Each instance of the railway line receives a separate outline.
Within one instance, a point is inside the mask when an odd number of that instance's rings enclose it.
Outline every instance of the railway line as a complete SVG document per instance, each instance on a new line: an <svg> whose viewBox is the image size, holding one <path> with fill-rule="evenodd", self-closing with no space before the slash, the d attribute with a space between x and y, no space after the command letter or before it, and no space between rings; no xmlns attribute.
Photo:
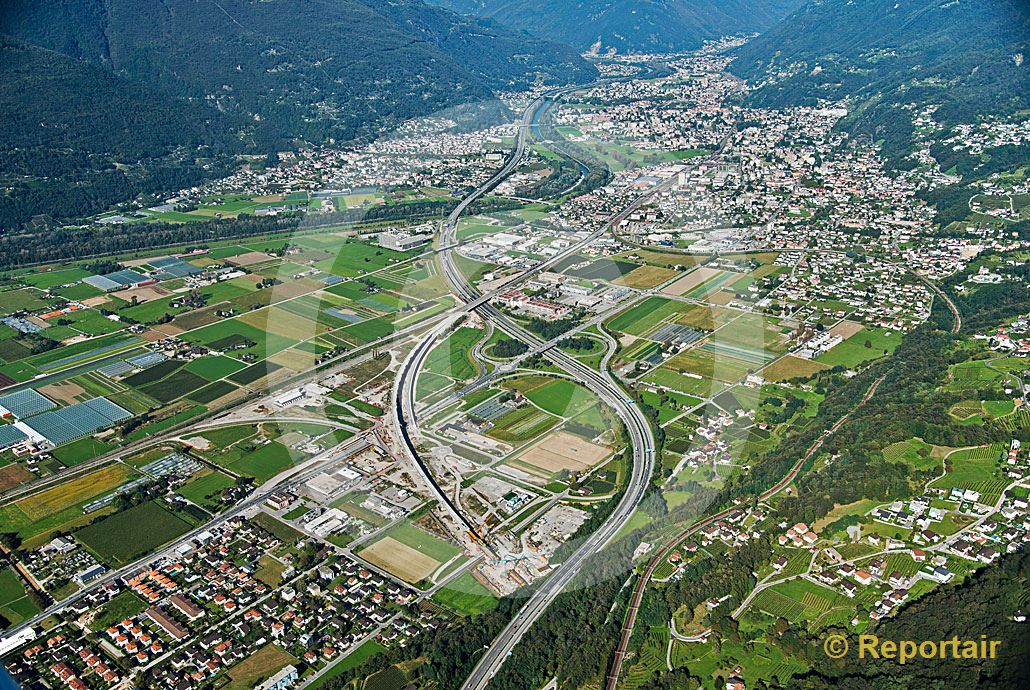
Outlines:
<svg viewBox="0 0 1030 690"><path fill-rule="evenodd" d="M605 690L616 690L641 602L648 583L657 567L677 545L700 530L726 517L734 508L730 507L709 516L693 524L666 542L649 561L634 588L620 635L620 641L613 656L605 684ZM819 451L829 437L836 433L851 415L871 398L886 377L885 373L872 383L860 401L818 437L781 480L758 496L759 501L768 500L789 486L799 475L805 463Z"/></svg>

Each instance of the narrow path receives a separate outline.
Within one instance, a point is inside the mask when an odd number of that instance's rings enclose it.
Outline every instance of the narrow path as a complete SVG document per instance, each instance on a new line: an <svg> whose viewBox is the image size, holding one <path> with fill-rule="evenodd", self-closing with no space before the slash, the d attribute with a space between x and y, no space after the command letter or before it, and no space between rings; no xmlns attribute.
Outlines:
<svg viewBox="0 0 1030 690"><path fill-rule="evenodd" d="M605 690L616 690L641 602L647 585L655 570L665 557L682 541L696 532L728 515L734 508L730 507L693 524L665 543L662 547L649 561L634 589L623 625L619 644L615 651L605 685ZM827 439L838 430L851 415L869 400L886 377L885 373L873 382L861 400L813 443L806 452L777 484L759 495L758 501L766 501L784 489L795 480L805 463L821 449Z"/></svg>

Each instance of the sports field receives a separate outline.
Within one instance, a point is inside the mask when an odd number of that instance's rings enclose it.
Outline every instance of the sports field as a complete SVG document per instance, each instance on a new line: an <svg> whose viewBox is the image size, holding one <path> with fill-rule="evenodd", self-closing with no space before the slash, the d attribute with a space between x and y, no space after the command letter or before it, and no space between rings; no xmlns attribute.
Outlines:
<svg viewBox="0 0 1030 690"><path fill-rule="evenodd" d="M392 573L412 584L417 583L427 578L441 565L460 553L460 548L421 529L408 522L403 522L387 530L385 536L357 553L367 561Z"/></svg>

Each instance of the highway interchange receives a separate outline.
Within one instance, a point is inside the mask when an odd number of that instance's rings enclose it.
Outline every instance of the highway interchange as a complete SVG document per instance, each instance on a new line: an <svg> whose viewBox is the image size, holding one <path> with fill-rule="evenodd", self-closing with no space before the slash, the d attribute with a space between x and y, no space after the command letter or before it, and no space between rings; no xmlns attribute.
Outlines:
<svg viewBox="0 0 1030 690"><path fill-rule="evenodd" d="M551 259L513 277L489 293L481 294L470 284L454 261L453 248L457 243L457 221L473 202L513 172L525 154L533 121L538 111L565 91L556 91L535 100L523 113L512 155L497 174L462 200L443 224L439 243L442 248L438 255L443 272L452 290L465 303L425 336L406 358L395 381L394 394L395 429L410 459L418 468L440 502L457 521L473 533L476 529L436 481L429 466L420 456L417 449L418 426L415 411L415 388L419 372L433 346L467 315L475 312L485 321L520 339L536 352L543 354L562 370L575 376L603 401L614 409L625 424L632 449L632 467L625 492L612 514L566 561L560 564L532 594L517 614L486 651L463 686L467 690L482 690L499 670L515 645L584 565L590 556L601 548L625 525L642 499L653 472L656 442L647 420L633 401L612 378L604 367L602 372L590 369L574 358L553 347L556 341L544 341L515 323L488 301L498 292L541 272L582 248L623 220L661 187L653 189L615 216L606 226Z"/></svg>

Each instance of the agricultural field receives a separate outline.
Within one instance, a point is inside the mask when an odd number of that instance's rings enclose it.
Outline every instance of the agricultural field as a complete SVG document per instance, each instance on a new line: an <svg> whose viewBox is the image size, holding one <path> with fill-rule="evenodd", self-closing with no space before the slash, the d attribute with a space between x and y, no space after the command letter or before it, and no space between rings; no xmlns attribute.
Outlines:
<svg viewBox="0 0 1030 690"><path fill-rule="evenodd" d="M693 348L674 356L665 362L660 368L697 376L703 379L712 379L725 383L734 383L741 380L748 374L754 371L759 367L756 363L726 354L717 353L697 348Z"/></svg>
<svg viewBox="0 0 1030 690"><path fill-rule="evenodd" d="M669 280L678 274L676 271L662 267L645 265L634 269L612 281L616 284L637 289L651 289Z"/></svg>
<svg viewBox="0 0 1030 690"><path fill-rule="evenodd" d="M1001 474L999 462L1009 448L1006 443L952 451L944 459L946 472L944 476L931 482L929 486L950 489L955 487L974 490L981 493L981 503L992 504L997 501L1005 487L1011 482Z"/></svg>
<svg viewBox="0 0 1030 690"><path fill-rule="evenodd" d="M531 445L520 454L517 459L508 461L539 476L551 478L564 470L577 474L593 468L612 453L609 448L593 443L564 431L560 431L548 435Z"/></svg>
<svg viewBox="0 0 1030 690"><path fill-rule="evenodd" d="M828 368L828 365L808 359L786 355L769 364L759 372L764 379L771 382L781 382L799 378L807 378Z"/></svg>
<svg viewBox="0 0 1030 690"><path fill-rule="evenodd" d="M681 302L660 297L649 297L642 302L620 313L607 322L606 327L611 330L626 333L633 336L642 337L653 331L662 323L675 319L674 317L687 311L691 305Z"/></svg>
<svg viewBox="0 0 1030 690"><path fill-rule="evenodd" d="M207 356L190 362L185 366L184 370L197 375L209 381L216 381L245 368L245 364L231 358L223 356Z"/></svg>
<svg viewBox="0 0 1030 690"><path fill-rule="evenodd" d="M36 534L50 533L69 521L81 520L82 516L80 506L95 498L110 492L125 482L138 476L131 468L120 464L114 464L22 499L0 509L3 524L9 529L16 529L23 539Z"/></svg>
<svg viewBox="0 0 1030 690"><path fill-rule="evenodd" d="M953 449L928 444L917 438L895 443L888 446L883 449L884 458L891 462L899 462L907 464L917 470L924 471L935 470L940 473L944 457Z"/></svg>
<svg viewBox="0 0 1030 690"><path fill-rule="evenodd" d="M769 588L760 593L753 602L753 606L774 616L785 618L793 622L805 620L814 626L819 618L836 608L854 610L854 604L848 599L832 590L799 578Z"/></svg>
<svg viewBox="0 0 1030 690"><path fill-rule="evenodd" d="M75 532L75 538L104 562L124 565L190 530L191 525L153 500L141 504L102 519Z"/></svg>
<svg viewBox="0 0 1030 690"><path fill-rule="evenodd" d="M707 397L713 395L723 388L725 384L691 372L678 371L664 365L646 374L643 378L645 382L653 384L661 388L668 389L697 397Z"/></svg>
<svg viewBox="0 0 1030 690"><path fill-rule="evenodd" d="M536 437L558 423L558 418L530 405L523 405L494 420L494 426L488 431L487 435L510 444L517 445Z"/></svg>

